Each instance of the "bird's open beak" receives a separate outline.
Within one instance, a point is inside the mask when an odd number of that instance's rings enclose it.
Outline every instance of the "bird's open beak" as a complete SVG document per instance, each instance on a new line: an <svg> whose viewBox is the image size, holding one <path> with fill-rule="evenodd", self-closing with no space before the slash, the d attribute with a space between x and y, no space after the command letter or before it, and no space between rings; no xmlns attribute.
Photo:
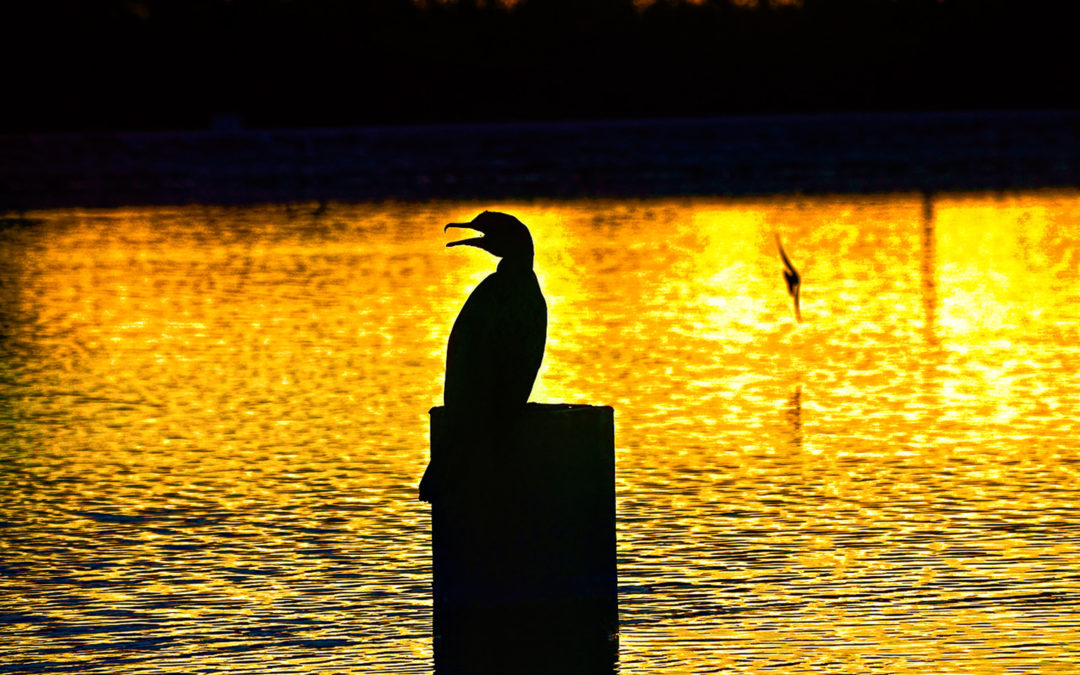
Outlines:
<svg viewBox="0 0 1080 675"><path fill-rule="evenodd" d="M484 240L484 236L479 236L451 242L446 244L446 247L451 247L465 245L483 248L485 247L480 243ZM450 223L444 227L444 232L451 228L464 229L468 229L483 232L480 230L476 230L470 223Z"/></svg>

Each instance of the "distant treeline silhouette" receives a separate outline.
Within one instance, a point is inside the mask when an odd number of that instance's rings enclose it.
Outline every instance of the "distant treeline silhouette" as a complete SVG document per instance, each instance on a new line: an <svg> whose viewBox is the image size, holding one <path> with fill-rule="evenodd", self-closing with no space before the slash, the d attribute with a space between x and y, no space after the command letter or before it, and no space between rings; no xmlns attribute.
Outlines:
<svg viewBox="0 0 1080 675"><path fill-rule="evenodd" d="M6 67L2 130L206 128L217 115L254 127L703 115L879 109L894 110L1075 107L1080 84L1074 39L1080 13L1075 2L1048 0L710 0L698 2L611 0L520 0L516 2L373 0L39 0L4 4L0 17L6 35L0 46Z"/></svg>

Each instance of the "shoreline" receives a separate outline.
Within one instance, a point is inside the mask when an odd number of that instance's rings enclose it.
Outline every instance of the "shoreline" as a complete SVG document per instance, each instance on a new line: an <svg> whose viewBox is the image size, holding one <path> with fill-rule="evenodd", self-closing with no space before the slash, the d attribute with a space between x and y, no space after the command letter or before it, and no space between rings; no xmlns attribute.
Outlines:
<svg viewBox="0 0 1080 675"><path fill-rule="evenodd" d="M0 135L0 213L53 208L203 204L224 205L309 202L422 201L437 199L603 198L679 196L758 196L788 194L850 194L941 191L963 192L1080 187L1080 111L1009 111L993 112L879 113L690 119L629 120L303 129L158 132L103 132Z"/></svg>

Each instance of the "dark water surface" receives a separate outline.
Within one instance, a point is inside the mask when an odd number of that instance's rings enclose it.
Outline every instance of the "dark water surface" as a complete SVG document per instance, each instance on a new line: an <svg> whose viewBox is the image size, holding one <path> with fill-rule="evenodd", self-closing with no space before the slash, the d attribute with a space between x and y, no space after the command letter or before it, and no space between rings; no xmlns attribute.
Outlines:
<svg viewBox="0 0 1080 675"><path fill-rule="evenodd" d="M253 673L431 672L429 514L414 490L427 460L427 410L440 402L445 339L462 301L494 263L480 250L445 249L441 226L495 206L518 214L535 233L538 271L550 308L549 348L533 400L613 405L616 411L622 673L729 672L1074 673L1080 654L1080 450L1076 422L1080 401L1080 199L1075 192L1029 192L992 196L638 200L160 208L38 211L0 234L0 672ZM803 323L795 323L772 242L776 229L803 275Z"/></svg>
<svg viewBox="0 0 1080 675"><path fill-rule="evenodd" d="M309 201L448 200L513 200L538 196L566 199L686 196L977 191L1072 188L1080 185L1080 111L986 111L938 113L892 113L382 127L174 132L133 132L0 135L0 209L128 206L132 205L293 203Z"/></svg>

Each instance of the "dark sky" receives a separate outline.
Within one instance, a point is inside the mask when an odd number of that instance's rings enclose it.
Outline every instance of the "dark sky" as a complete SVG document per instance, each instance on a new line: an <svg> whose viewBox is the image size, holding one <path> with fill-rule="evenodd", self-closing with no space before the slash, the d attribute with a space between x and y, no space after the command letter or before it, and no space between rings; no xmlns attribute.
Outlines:
<svg viewBox="0 0 1080 675"><path fill-rule="evenodd" d="M1073 3L1051 0L808 0L775 4L719 0L696 3L656 2L643 7L630 0L521 0L513 6L465 2L415 4L407 0L46 0L0 9L7 36L0 47L9 72L0 131L205 128L224 113L250 127L324 126L506 120L656 117L824 111L1075 108L1080 79L1072 33L1080 16Z"/></svg>

